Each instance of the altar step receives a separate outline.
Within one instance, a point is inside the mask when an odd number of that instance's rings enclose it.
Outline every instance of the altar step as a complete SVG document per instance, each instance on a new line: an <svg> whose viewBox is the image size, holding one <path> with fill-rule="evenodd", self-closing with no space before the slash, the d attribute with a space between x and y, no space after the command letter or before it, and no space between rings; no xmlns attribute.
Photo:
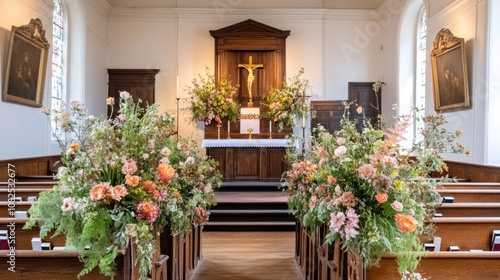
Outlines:
<svg viewBox="0 0 500 280"><path fill-rule="evenodd" d="M208 224L203 229L207 231L291 231L295 230L295 217L287 210L287 197L285 193L274 191L267 192L265 191L226 191L220 192L216 192L217 205L210 209L210 216Z"/></svg>
<svg viewBox="0 0 500 280"><path fill-rule="evenodd" d="M281 192L280 185L280 181L224 181L220 188L216 189L216 191L225 192L272 192L276 191L277 192Z"/></svg>

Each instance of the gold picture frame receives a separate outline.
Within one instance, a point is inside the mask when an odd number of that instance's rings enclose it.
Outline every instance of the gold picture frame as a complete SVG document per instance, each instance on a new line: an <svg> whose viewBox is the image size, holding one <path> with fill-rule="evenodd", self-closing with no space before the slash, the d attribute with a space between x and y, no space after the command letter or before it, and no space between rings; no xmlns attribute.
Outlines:
<svg viewBox="0 0 500 280"><path fill-rule="evenodd" d="M37 19L32 19L28 25L24 25L20 27L12 27L6 73L4 87L2 97L3 101L12 102L35 107L41 107L43 102L43 97L48 55L50 45L45 37L45 32L41 20Z"/></svg>
<svg viewBox="0 0 500 280"><path fill-rule="evenodd" d="M434 106L436 112L445 112L466 109L471 107L470 100L465 45L464 39L453 36L449 29L443 28L438 33L434 41L431 56L434 97Z"/></svg>

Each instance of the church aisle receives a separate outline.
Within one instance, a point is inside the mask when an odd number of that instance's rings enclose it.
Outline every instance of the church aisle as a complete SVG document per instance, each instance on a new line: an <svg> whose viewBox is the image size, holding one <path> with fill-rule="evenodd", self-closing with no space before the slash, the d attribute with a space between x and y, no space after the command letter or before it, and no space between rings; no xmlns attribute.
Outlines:
<svg viewBox="0 0 500 280"><path fill-rule="evenodd" d="M193 280L288 280L302 280L299 268L294 260L295 240L295 232L259 232L203 232L202 248L203 260L192 279Z"/></svg>

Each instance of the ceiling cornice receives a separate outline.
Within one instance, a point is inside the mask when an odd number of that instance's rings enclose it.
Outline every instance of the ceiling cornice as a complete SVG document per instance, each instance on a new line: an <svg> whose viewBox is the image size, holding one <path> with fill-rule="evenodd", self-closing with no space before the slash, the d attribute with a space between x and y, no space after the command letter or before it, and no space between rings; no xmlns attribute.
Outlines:
<svg viewBox="0 0 500 280"><path fill-rule="evenodd" d="M112 7L108 2L107 0L85 0L89 2L91 6L92 6L102 15L107 18Z"/></svg>

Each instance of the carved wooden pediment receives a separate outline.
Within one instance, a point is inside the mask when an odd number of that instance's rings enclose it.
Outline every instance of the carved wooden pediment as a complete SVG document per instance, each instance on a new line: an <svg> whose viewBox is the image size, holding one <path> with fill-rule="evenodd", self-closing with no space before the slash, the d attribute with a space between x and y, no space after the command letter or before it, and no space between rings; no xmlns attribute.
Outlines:
<svg viewBox="0 0 500 280"><path fill-rule="evenodd" d="M37 19L31 19L29 24L21 26L17 29L18 33L26 38L30 40L33 40L37 42L42 46L48 48L49 44L45 36L45 30L41 21L39 18L35 18Z"/></svg>
<svg viewBox="0 0 500 280"><path fill-rule="evenodd" d="M216 30L211 30L210 33L214 38L235 37L233 36L248 37L248 36L255 37L260 37L264 36L266 37L285 38L290 35L290 30L286 31L278 29L273 27L250 19L243 21L223 28Z"/></svg>
<svg viewBox="0 0 500 280"><path fill-rule="evenodd" d="M459 44L463 41L463 38L461 38L454 36L450 30L446 28L442 28L437 34L433 43L433 48L431 52L431 56L434 56L444 52L447 50L452 48Z"/></svg>

